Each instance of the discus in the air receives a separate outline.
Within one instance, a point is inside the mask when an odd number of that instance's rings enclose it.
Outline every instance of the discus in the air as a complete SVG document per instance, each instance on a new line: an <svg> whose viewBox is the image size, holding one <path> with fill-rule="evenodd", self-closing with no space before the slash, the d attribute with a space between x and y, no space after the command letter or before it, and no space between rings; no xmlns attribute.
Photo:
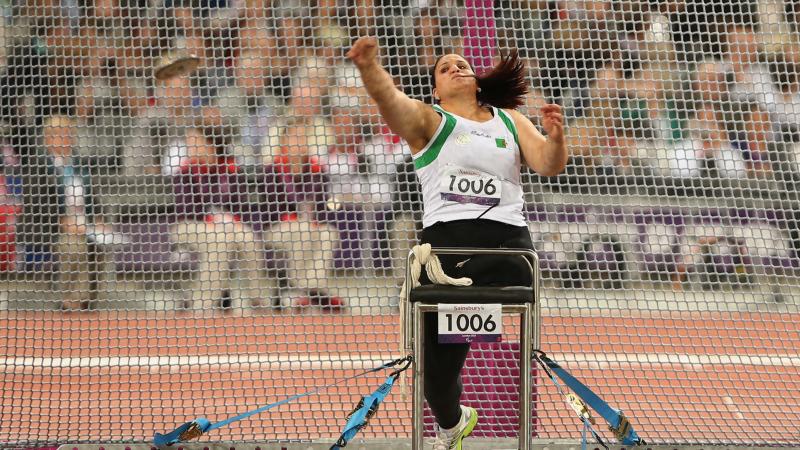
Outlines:
<svg viewBox="0 0 800 450"><path fill-rule="evenodd" d="M162 62L154 71L154 77L158 80L166 80L191 73L197 68L200 62L200 58L195 55L190 54L173 57L167 57Z"/></svg>

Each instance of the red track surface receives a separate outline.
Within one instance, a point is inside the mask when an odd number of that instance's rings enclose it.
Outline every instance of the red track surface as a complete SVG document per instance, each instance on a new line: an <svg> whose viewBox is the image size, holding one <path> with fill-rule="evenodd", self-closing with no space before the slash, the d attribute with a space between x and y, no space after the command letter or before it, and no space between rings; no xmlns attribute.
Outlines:
<svg viewBox="0 0 800 450"><path fill-rule="evenodd" d="M198 317L151 313L99 312L80 314L17 312L0 318L0 340L3 344L0 411L0 442L103 440L149 440L155 431L165 432L201 415L215 422L353 374L400 355L397 316L310 316ZM800 314L766 313L657 313L621 318L597 317L544 317L542 327L543 348L610 403L624 410L643 436L652 442L800 443L800 401ZM383 381L384 374L363 378L215 431L210 440L314 439L336 435L356 401ZM580 426L547 380L541 378L536 412L538 435L551 438L579 438ZM396 388L364 436L401 437L410 433L410 397Z"/></svg>

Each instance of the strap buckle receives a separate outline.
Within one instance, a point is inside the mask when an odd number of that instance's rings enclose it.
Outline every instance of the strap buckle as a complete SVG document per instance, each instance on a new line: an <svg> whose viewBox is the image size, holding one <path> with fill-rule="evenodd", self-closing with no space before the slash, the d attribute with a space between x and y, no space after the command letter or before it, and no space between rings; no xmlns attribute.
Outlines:
<svg viewBox="0 0 800 450"><path fill-rule="evenodd" d="M204 433L197 421L192 421L189 425L186 430L184 430L179 436L180 441L186 441L198 438Z"/></svg>
<svg viewBox="0 0 800 450"><path fill-rule="evenodd" d="M609 430L613 433L617 440L620 442L630 441L628 435L631 429L631 424L627 417L620 411L619 414L619 422L616 428L609 425ZM632 444L637 445L646 445L646 443L643 439L639 438Z"/></svg>
<svg viewBox="0 0 800 450"><path fill-rule="evenodd" d="M585 402L579 397L573 393L566 393L566 397L569 403L572 408L582 420L588 420L592 425L596 425L596 421Z"/></svg>
<svg viewBox="0 0 800 450"><path fill-rule="evenodd" d="M363 422L359 427L359 429L367 427L371 419L377 414L380 404L376 402L369 409L366 413ZM359 401L355 408L346 416L346 420L348 420L358 411L364 406L364 396Z"/></svg>

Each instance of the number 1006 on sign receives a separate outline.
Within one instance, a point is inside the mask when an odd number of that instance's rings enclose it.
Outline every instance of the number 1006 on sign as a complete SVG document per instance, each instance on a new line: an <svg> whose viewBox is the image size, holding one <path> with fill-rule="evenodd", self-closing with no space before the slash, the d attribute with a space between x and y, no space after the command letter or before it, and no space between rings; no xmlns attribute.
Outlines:
<svg viewBox="0 0 800 450"><path fill-rule="evenodd" d="M500 304L438 304L438 343L500 342L502 335L502 308Z"/></svg>

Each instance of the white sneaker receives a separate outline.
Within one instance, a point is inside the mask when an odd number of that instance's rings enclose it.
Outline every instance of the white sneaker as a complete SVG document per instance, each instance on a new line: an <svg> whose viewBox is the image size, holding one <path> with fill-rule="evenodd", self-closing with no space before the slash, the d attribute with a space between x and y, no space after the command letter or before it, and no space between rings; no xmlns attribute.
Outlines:
<svg viewBox="0 0 800 450"><path fill-rule="evenodd" d="M442 429L437 423L435 426L436 432L436 436L433 442L432 450L462 450L462 442L464 438L470 435L477 423L478 415L476 409L461 405L462 415L459 424L452 429L448 430Z"/></svg>

